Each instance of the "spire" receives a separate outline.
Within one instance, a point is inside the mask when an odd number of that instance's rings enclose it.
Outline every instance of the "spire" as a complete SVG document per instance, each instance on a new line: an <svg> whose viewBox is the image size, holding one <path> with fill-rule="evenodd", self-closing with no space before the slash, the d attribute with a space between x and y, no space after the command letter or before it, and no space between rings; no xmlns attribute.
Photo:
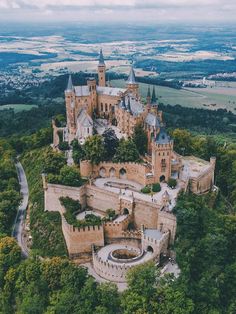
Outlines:
<svg viewBox="0 0 236 314"><path fill-rule="evenodd" d="M148 87L147 98L151 98L151 97L150 84Z"/></svg>
<svg viewBox="0 0 236 314"><path fill-rule="evenodd" d="M105 66L104 58L103 53L101 48L100 50L99 58L99 62L98 66Z"/></svg>
<svg viewBox="0 0 236 314"><path fill-rule="evenodd" d="M156 104L157 98L156 99L155 87L153 86L152 94L151 101L152 104Z"/></svg>
<svg viewBox="0 0 236 314"><path fill-rule="evenodd" d="M73 91L74 87L72 82L72 78L70 74L69 77L66 91Z"/></svg>
<svg viewBox="0 0 236 314"><path fill-rule="evenodd" d="M136 84L136 80L134 70L132 64L131 67L130 71L129 76L126 82L128 83L126 84Z"/></svg>

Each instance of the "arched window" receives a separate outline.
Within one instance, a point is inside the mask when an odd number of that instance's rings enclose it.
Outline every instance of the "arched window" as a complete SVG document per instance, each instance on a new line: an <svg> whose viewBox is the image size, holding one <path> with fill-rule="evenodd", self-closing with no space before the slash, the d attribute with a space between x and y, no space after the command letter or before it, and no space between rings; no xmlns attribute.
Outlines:
<svg viewBox="0 0 236 314"><path fill-rule="evenodd" d="M104 111L103 104L102 102L101 105L101 111Z"/></svg>

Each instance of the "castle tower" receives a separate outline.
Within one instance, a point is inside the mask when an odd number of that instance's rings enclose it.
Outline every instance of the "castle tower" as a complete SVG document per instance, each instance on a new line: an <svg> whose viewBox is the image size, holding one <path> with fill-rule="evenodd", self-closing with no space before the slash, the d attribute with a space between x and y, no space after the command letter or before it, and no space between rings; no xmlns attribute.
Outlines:
<svg viewBox="0 0 236 314"><path fill-rule="evenodd" d="M152 144L152 169L154 177L154 182L159 182L166 181L170 178L171 174L171 157L173 149L173 142L166 132L165 128L162 126L159 133L154 137Z"/></svg>
<svg viewBox="0 0 236 314"><path fill-rule="evenodd" d="M151 97L150 84L148 87L147 97L146 98L147 104L151 104Z"/></svg>
<svg viewBox="0 0 236 314"><path fill-rule="evenodd" d="M151 99L151 110L152 112L157 114L158 110L157 98L156 96L155 87L153 86L152 94Z"/></svg>
<svg viewBox="0 0 236 314"><path fill-rule="evenodd" d="M131 67L128 79L127 78L126 85L127 89L137 98L139 97L139 93L138 90L139 86L137 82L136 81L134 70L132 65Z"/></svg>
<svg viewBox="0 0 236 314"><path fill-rule="evenodd" d="M93 113L97 111L97 95L96 84L96 80L93 78L91 78L87 80L87 85L89 89L90 95L91 100L90 105L88 109L88 113L92 118Z"/></svg>
<svg viewBox="0 0 236 314"><path fill-rule="evenodd" d="M103 87L106 86L106 66L104 60L102 49L101 48L99 56L98 71L98 85Z"/></svg>
<svg viewBox="0 0 236 314"><path fill-rule="evenodd" d="M69 77L67 87L65 91L66 110L67 120L67 126L71 134L75 135L76 131L75 111L75 90L73 84L71 75L69 75Z"/></svg>

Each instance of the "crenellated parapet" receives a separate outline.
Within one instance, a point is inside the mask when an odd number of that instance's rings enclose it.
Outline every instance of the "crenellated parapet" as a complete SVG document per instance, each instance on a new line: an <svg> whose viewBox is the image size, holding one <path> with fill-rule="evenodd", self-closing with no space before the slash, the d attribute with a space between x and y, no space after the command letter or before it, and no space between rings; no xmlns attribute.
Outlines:
<svg viewBox="0 0 236 314"><path fill-rule="evenodd" d="M91 254L91 245L93 244L100 247L100 246L104 246L104 231L103 226L88 226L80 228L75 227L67 223L67 222L64 216L62 214L62 229L63 233L66 243L69 255L72 258L84 253Z"/></svg>
<svg viewBox="0 0 236 314"><path fill-rule="evenodd" d="M126 277L127 273L131 268L131 266L124 263L119 265L115 264L112 263L107 260L107 261L104 260L100 257L98 255L94 250L93 252L93 266L97 274L103 278L114 282L126 282Z"/></svg>

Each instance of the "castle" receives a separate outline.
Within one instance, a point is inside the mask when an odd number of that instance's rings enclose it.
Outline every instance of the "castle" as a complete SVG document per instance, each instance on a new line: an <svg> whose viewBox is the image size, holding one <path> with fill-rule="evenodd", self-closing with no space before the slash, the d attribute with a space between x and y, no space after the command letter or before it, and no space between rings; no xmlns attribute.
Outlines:
<svg viewBox="0 0 236 314"><path fill-rule="evenodd" d="M65 93L67 124L65 128L58 128L53 120L53 146L57 150L60 139L58 133L63 131L63 140L70 143L75 139L83 145L87 138L93 135L94 128L100 134L108 127L113 128L119 138L127 138L132 136L136 125L141 124L147 134L148 142L148 153L142 157L143 163L132 162L116 163L110 161L93 164L88 160L81 160L80 165L80 172L82 177L87 178L87 183L80 188L68 187L48 183L43 176L45 196L45 210L52 211L59 211L62 216L62 229L70 257L82 260L92 260L96 273L107 280L124 282L128 268L151 259L159 262L161 255L168 255L170 244L174 242L176 226L176 220L171 211L175 205L179 191L190 191L197 194L201 194L210 191L214 183L215 157L210 158L210 162L191 156L181 156L174 151L174 143L164 128L162 113L158 108L155 90L148 89L146 106L142 103L134 70L132 66L124 89L106 86L106 67L103 54L101 49L98 64L98 86L95 79L89 79L86 86L74 86L70 75ZM115 220L103 223L99 226L90 226L80 229L69 225L64 216L65 210L58 199L62 196L67 196L80 202L84 211L91 211L96 215L104 216L108 208L112 208L117 216ZM161 192L146 194L141 193L141 189L145 186L151 186L156 183L161 183ZM167 181L174 177L177 181L177 187L173 189L167 185ZM126 260L120 257L126 255ZM132 230L128 227L132 224Z"/></svg>

